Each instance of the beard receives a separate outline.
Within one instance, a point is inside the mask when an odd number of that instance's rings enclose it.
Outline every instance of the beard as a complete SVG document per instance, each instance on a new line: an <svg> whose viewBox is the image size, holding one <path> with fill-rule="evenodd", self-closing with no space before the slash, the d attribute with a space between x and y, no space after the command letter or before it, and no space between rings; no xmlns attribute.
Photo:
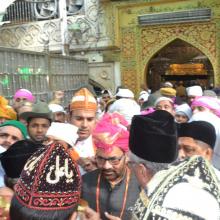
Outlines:
<svg viewBox="0 0 220 220"><path fill-rule="evenodd" d="M126 169L126 165L125 163L119 168L121 169L115 169L111 168L107 169L101 169L101 172L105 179L110 182L116 182L120 181L123 177L125 173Z"/></svg>

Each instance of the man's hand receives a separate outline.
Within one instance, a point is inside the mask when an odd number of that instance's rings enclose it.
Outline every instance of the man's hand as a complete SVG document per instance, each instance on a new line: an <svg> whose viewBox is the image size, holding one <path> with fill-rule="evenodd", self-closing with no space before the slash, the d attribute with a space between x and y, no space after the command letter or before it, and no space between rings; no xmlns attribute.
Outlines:
<svg viewBox="0 0 220 220"><path fill-rule="evenodd" d="M105 212L105 217L106 215L107 219L112 220L122 220L120 218L109 214L110 213Z"/></svg>
<svg viewBox="0 0 220 220"><path fill-rule="evenodd" d="M0 197L3 197L7 202L11 202L11 200L14 194L13 190L9 189L11 188L5 187L0 187Z"/></svg>
<svg viewBox="0 0 220 220"><path fill-rule="evenodd" d="M99 213L96 212L92 209L88 207L85 207L85 209L83 213L81 214L80 215L80 220L101 220Z"/></svg>

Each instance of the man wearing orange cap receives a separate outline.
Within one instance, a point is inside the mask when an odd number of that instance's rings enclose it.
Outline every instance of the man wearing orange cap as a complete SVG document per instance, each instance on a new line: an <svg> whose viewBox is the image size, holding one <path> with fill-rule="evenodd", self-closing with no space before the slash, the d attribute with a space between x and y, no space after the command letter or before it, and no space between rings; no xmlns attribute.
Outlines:
<svg viewBox="0 0 220 220"><path fill-rule="evenodd" d="M96 123L97 102L95 98L89 90L85 88L83 88L78 91L75 94L72 99L70 106L70 123L78 127L78 133L79 137L74 149L76 153L76 158L75 158L84 170L85 171L90 171L96 168L94 161L95 150L94 147L92 140L92 136L91 135Z"/></svg>

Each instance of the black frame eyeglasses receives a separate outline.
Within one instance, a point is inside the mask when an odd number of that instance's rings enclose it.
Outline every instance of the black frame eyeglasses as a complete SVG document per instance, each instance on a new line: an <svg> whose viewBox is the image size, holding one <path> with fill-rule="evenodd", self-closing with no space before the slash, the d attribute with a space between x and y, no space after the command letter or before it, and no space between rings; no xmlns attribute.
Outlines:
<svg viewBox="0 0 220 220"><path fill-rule="evenodd" d="M115 166L113 165L118 165L122 159L125 155L124 153L122 156L118 157L110 157L106 158L101 156L96 156L95 158L97 163L101 165L104 165L106 162L107 160L111 165Z"/></svg>

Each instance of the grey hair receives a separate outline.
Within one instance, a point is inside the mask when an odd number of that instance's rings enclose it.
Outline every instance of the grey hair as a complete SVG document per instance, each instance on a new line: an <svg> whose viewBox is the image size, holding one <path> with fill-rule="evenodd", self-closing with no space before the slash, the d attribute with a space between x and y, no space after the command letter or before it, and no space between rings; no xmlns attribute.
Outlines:
<svg viewBox="0 0 220 220"><path fill-rule="evenodd" d="M171 163L160 163L148 161L141 158L137 156L130 151L128 155L129 159L130 162L134 162L140 164L140 163L142 164L151 170L153 174L154 174L162 170L167 169L170 164Z"/></svg>
<svg viewBox="0 0 220 220"><path fill-rule="evenodd" d="M212 147L208 144L200 140L194 139L194 140L200 147L205 149L210 148L212 149Z"/></svg>

